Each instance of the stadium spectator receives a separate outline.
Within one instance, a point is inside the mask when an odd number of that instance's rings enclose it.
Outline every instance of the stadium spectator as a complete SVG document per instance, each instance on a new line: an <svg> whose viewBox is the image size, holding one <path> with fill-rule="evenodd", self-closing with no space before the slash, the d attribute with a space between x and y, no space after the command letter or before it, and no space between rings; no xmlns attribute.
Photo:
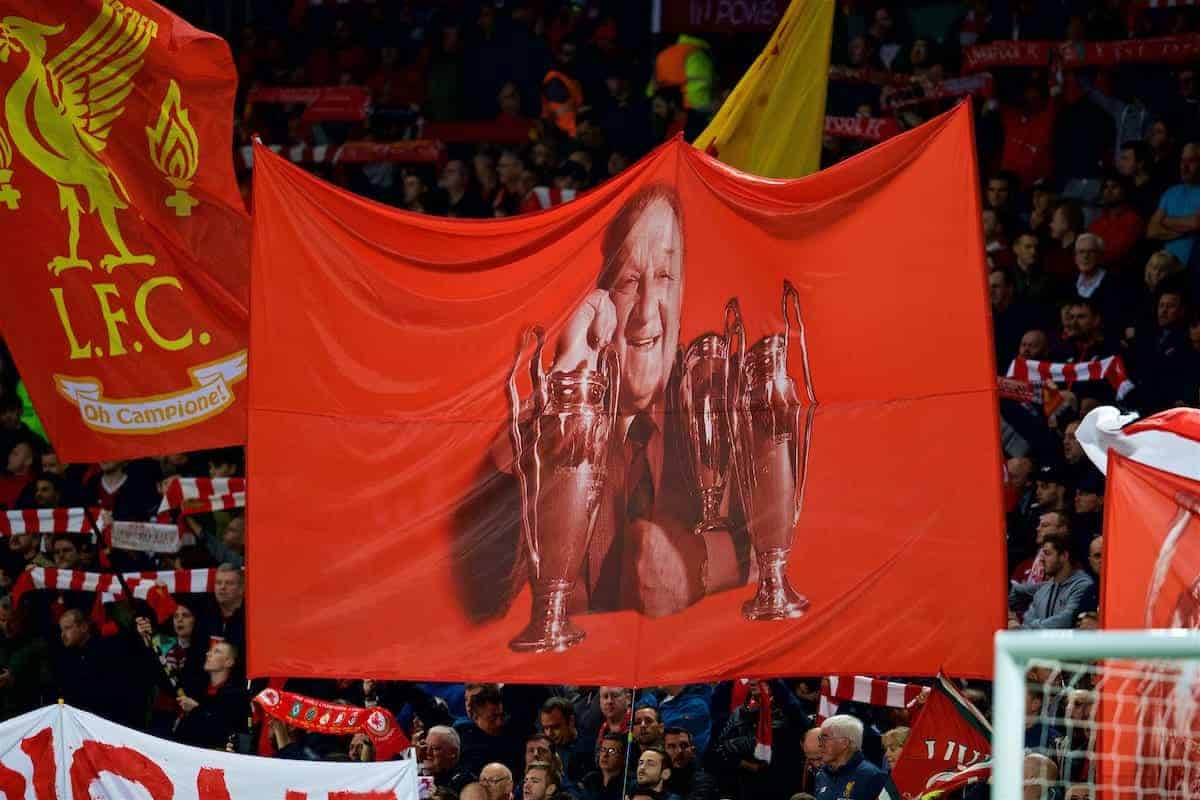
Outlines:
<svg viewBox="0 0 1200 800"><path fill-rule="evenodd" d="M1196 232L1198 228L1197 215L1200 210L1200 143L1188 142L1181 151L1179 165L1179 182L1165 191L1162 196L1158 208L1149 221L1147 232L1148 237L1155 240L1165 242L1164 248L1177 257L1182 264L1189 265Z"/></svg>
<svg viewBox="0 0 1200 800"><path fill-rule="evenodd" d="M712 722L710 709L712 704L712 688L706 684L690 684L663 687L666 695L661 698L658 704L658 713L664 728L671 727L684 728L690 732L692 744L697 754L702 755L707 752Z"/></svg>
<svg viewBox="0 0 1200 800"><path fill-rule="evenodd" d="M54 688L58 696L68 704L131 727L140 725L143 703L135 699L141 693L145 678L136 667L143 662L136 658L124 637L104 638L96 633L82 610L70 608L62 613L58 623L61 645L52 654Z"/></svg>
<svg viewBox="0 0 1200 800"><path fill-rule="evenodd" d="M802 751L804 759L803 768L800 772L799 779L794 785L796 791L812 795L815 791L815 782L816 776L823 763L820 736L821 732L820 727L811 727L805 733L802 740Z"/></svg>
<svg viewBox="0 0 1200 800"><path fill-rule="evenodd" d="M6 719L36 709L42 702L53 684L50 650L44 637L29 629L27 609L12 607L6 597L0 603L0 664L0 714Z"/></svg>
<svg viewBox="0 0 1200 800"><path fill-rule="evenodd" d="M425 739L426 762L429 774L433 776L436 786L450 789L457 793L467 784L474 782L475 776L460 764L461 750L461 743L457 732L449 726L436 725L428 729Z"/></svg>
<svg viewBox="0 0 1200 800"><path fill-rule="evenodd" d="M899 793L891 782L888 773L865 759L862 752L863 724L861 720L846 714L840 714L829 717L821 725L820 742L823 765L816 778L816 797L848 798L852 800L873 800L885 796L898 797Z"/></svg>
<svg viewBox="0 0 1200 800"><path fill-rule="evenodd" d="M988 279L992 311L996 364L1001 365L1008 365L1017 354L1020 342L1025 332L1039 325L1037 309L1016 298L1016 287L1012 272L1007 269L992 269L988 275Z"/></svg>
<svg viewBox="0 0 1200 800"><path fill-rule="evenodd" d="M1145 222L1130 201L1129 180L1115 173L1104 177L1101 187L1101 212L1088 227L1088 232L1094 234L1104 243L1102 263L1105 268L1118 274L1127 271L1137 246L1145 233Z"/></svg>
<svg viewBox="0 0 1200 800"><path fill-rule="evenodd" d="M1054 283L1050 276L1042 270L1039 260L1039 241L1037 235L1029 230L1018 235L1014 241L1012 248L1014 256L1012 275L1015 282L1015 296L1017 301L1026 303L1036 308L1040 308L1050 305L1057 293Z"/></svg>
<svg viewBox="0 0 1200 800"><path fill-rule="evenodd" d="M624 796L627 735L614 732L609 732L602 735L597 746L596 757L597 769L588 773L579 783L579 788L583 796L583 800L621 800Z"/></svg>
<svg viewBox="0 0 1200 800"><path fill-rule="evenodd" d="M1058 767L1050 757L1042 753L1026 753L1024 758L1023 789L1022 800L1042 800L1052 795L1051 790L1059 775Z"/></svg>
<svg viewBox="0 0 1200 800"><path fill-rule="evenodd" d="M231 737L244 733L247 719L246 709L249 701L244 684L234 676L234 669L238 662L239 652L236 646L229 642L224 641L214 644L204 657L203 670L207 677L206 684L189 688L177 701L182 715L175 730L175 736L180 742L210 749L225 749Z"/></svg>
<svg viewBox="0 0 1200 800"><path fill-rule="evenodd" d="M667 727L664 732L664 751L668 757L671 773L665 784L666 791L679 797L683 800L717 800L719 793L716 781L700 765L697 759L697 749L694 744L691 732L686 729L678 727Z"/></svg>
<svg viewBox="0 0 1200 800"><path fill-rule="evenodd" d="M507 766L510 772L521 765L520 738L506 726L504 702L500 689L495 684L485 684L473 695L467 707L469 721L455 726L461 741L461 760L463 768L474 774L482 774L483 767L488 763L497 762Z"/></svg>
<svg viewBox="0 0 1200 800"><path fill-rule="evenodd" d="M1164 188L1155 181L1150 171L1150 149L1146 141L1128 141L1123 143L1115 163L1116 172L1128 181L1128 198L1142 220L1149 220L1156 209Z"/></svg>
<svg viewBox="0 0 1200 800"><path fill-rule="evenodd" d="M643 750L638 759L635 775L636 786L638 792L652 792L654 796L680 800L679 796L672 793L664 793L666 783L672 773L668 756L661 748L651 747Z"/></svg>
<svg viewBox="0 0 1200 800"><path fill-rule="evenodd" d="M1137 405L1146 412L1152 412L1190 403L1195 403L1200 392L1200 361L1195 350L1190 346L1189 321L1186 293L1181 284L1164 282L1157 294L1155 322L1154 327L1138 334L1135 346L1130 353L1130 366L1137 378Z"/></svg>
<svg viewBox="0 0 1200 800"><path fill-rule="evenodd" d="M648 748L663 748L664 727L659 709L653 699L642 699L633 714L631 731L632 735L631 759L639 758L641 752Z"/></svg>
<svg viewBox="0 0 1200 800"><path fill-rule="evenodd" d="M557 755L563 760L563 773L555 783L556 787L561 784L562 777L576 783L589 771L594 757L593 742L587 742L578 732L574 705L566 697L551 697L542 705L539 721L543 732L554 746Z"/></svg>
<svg viewBox="0 0 1200 800"><path fill-rule="evenodd" d="M1059 280L1073 280L1076 274L1075 249L1075 241L1077 236L1084 231L1084 219L1082 209L1076 201L1064 200L1055 207L1048 224L1048 232L1051 240L1043 257L1043 264L1048 274Z"/></svg>
<svg viewBox="0 0 1200 800"><path fill-rule="evenodd" d="M881 742L884 749L884 754L889 773L893 770L909 737L910 729L904 726L900 726L886 731L881 738Z"/></svg>
<svg viewBox="0 0 1200 800"><path fill-rule="evenodd" d="M503 764L494 762L484 765L480 771L478 784L482 786L485 800L512 800L514 787L513 774L509 767Z"/></svg>
<svg viewBox="0 0 1200 800"><path fill-rule="evenodd" d="M1048 354L1049 343L1045 332L1040 329L1031 329L1023 334L1018 349L1018 357L1033 360L1045 360Z"/></svg>
<svg viewBox="0 0 1200 800"><path fill-rule="evenodd" d="M536 762L527 767L524 774L522 800L544 800L557 795L561 786L562 778L554 765L542 762Z"/></svg>
<svg viewBox="0 0 1200 800"><path fill-rule="evenodd" d="M490 209L471 184L465 163L460 160L451 160L446 163L439 180L439 186L443 190L445 199L445 215L450 217L473 218L481 218L493 216Z"/></svg>
<svg viewBox="0 0 1200 800"><path fill-rule="evenodd" d="M1060 534L1049 534L1043 537L1042 552L1046 580L1040 583L1014 583L1010 589L1009 602L1010 606L1009 627L1032 629L1072 627L1086 592L1093 588L1094 582L1086 573L1073 567L1070 553L1071 549L1069 537ZM1028 602L1028 607L1020 621L1015 614L1023 600Z"/></svg>

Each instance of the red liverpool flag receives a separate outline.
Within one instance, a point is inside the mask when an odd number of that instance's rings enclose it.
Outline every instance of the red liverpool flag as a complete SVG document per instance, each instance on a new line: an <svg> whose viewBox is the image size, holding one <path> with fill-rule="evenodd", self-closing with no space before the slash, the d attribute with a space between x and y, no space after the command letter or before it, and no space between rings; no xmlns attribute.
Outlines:
<svg viewBox="0 0 1200 800"><path fill-rule="evenodd" d="M939 676L927 699L917 712L904 748L892 771L892 777L904 800L916 799L933 787L928 785L931 780L973 765L990 757L990 726L986 719L958 689L943 676Z"/></svg>
<svg viewBox="0 0 1200 800"><path fill-rule="evenodd" d="M457 680L484 674L491 680L639 685L804 673L936 674L941 664L965 677L991 674L991 633L1005 622L998 433L971 120L966 106L823 173L795 181L754 178L674 140L587 195L542 212L503 220L461 221L399 212L337 190L261 148L256 152L250 434L255 571L248 600L251 673ZM879 615L889 597L901 604L896 613Z"/></svg>
<svg viewBox="0 0 1200 800"><path fill-rule="evenodd" d="M4 0L0 23L0 234L4 244L0 327L54 446L65 461L106 460L243 443L249 224L232 171L231 134L236 75L227 45L148 0Z"/></svg>
<svg viewBox="0 0 1200 800"><path fill-rule="evenodd" d="M1143 459L1194 471L1200 445L1184 437L1170 443L1171 430L1187 435L1187 427L1167 413L1134 423L1113 438L1107 457L1101 618L1104 629L1200 629L1200 481L1154 468L1119 454L1123 450ZM1104 663L1096 691L1099 700L1098 759L1097 771L1102 784L1113 788L1110 797L1181 796L1192 786L1200 758L1196 745L1200 719L1194 661L1166 660L1131 662L1110 660Z"/></svg>

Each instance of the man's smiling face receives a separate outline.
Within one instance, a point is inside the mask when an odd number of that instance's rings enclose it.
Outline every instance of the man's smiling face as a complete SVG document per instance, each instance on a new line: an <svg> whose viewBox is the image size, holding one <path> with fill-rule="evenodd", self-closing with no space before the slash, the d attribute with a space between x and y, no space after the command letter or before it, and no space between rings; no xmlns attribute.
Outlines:
<svg viewBox="0 0 1200 800"><path fill-rule="evenodd" d="M660 199L650 202L633 225L622 246L621 266L609 291L618 317L614 343L621 360L622 382L620 404L622 413L633 413L650 408L665 391L678 344L683 288L683 241L679 222L669 202Z"/></svg>

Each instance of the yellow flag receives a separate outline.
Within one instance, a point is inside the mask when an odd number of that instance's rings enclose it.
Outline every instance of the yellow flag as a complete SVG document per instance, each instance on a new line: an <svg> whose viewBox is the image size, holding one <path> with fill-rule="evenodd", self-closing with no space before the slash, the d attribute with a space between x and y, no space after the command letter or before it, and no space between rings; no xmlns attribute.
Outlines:
<svg viewBox="0 0 1200 800"><path fill-rule="evenodd" d="M732 166L755 175L780 178L796 178L818 171L824 123L829 58L835 2L831 0L793 0L763 51L739 82L713 119L693 144Z"/></svg>

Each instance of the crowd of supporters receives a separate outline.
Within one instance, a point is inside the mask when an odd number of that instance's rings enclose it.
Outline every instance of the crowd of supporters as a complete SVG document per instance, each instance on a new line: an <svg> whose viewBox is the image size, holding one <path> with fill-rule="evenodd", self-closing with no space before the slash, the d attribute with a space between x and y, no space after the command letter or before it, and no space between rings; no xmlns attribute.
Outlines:
<svg viewBox="0 0 1200 800"><path fill-rule="evenodd" d="M1104 482L1072 436L1080 418L1098 404L1117 404L1145 414L1200 400L1200 94L1200 70L1191 63L1066 68L1052 63L1045 68L994 67L985 88L966 94L975 109L985 241L998 373L1029 376L1030 362L1081 363L1117 357L1083 379L1019 381L1001 399L1012 627L1098 627ZM702 131L765 38L750 34L670 38L649 34L650 3L526 0L481 3L297 2L281 12L278 3L176 0L165 5L230 39L241 82L236 138L239 151L253 133L284 147L418 139L441 124L471 122L500 140L454 140L436 162L309 165L313 170L359 193L410 211L474 218L513 215L565 202L621 171L665 139ZM293 680L288 689L393 711L415 735L420 758L442 797L605 797L771 798L811 792L857 757L886 771L907 734L905 709L850 708L866 727L856 735L844 719L822 734L814 730L820 677L770 681L774 759L756 759L758 688L735 702L730 684L643 688ZM249 692L243 671L245 522L239 511L218 511L185 519L186 544L177 555L157 556L109 548L101 535L11 536L0 551L0 594L32 567L96 571L218 567L212 593L177 596L175 613L163 623L142 603L98 605L95 593L65 590L27 592L18 604L0 600L0 716L9 717L59 698L133 726L202 746L249 748ZM940 29L903 5L838 2L827 105L830 116L884 118L909 128L960 101L936 90L962 69L964 47L1014 39L1077 43L1192 33L1200 26L1196 7L1154 9L1137 0L975 0L942 8ZM11 358L0 348L0 508L101 507L128 521L153 519L168 478L242 476L244 455L237 449L95 464L62 464L46 441ZM246 101L255 87L366 86L373 104L365 121L305 119L304 107ZM310 734L270 722L268 732L279 758L368 759L370 742ZM867 142L826 137L822 162L827 166L864 148ZM1080 780L1077 768L1051 747L1058 771ZM1039 729L1032 747L1061 737ZM797 653L798 672L820 670ZM986 713L984 686L971 689Z"/></svg>

